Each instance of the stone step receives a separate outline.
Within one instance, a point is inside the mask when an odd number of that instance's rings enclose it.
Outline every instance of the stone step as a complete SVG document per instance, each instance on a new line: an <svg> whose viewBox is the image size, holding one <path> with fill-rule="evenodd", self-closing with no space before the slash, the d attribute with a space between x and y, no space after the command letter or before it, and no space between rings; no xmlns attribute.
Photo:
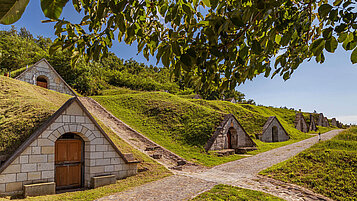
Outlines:
<svg viewBox="0 0 357 201"><path fill-rule="evenodd" d="M152 151L156 150L160 148L159 146L149 146L145 148L145 151Z"/></svg>

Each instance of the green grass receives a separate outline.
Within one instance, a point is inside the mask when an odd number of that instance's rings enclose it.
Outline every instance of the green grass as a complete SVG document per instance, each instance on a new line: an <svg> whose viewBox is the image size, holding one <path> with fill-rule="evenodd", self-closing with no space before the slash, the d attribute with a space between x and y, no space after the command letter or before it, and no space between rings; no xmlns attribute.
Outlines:
<svg viewBox="0 0 357 201"><path fill-rule="evenodd" d="M16 80L4 76L0 76L0 144L0 154L10 154L26 140L39 126L59 108L70 98L70 96L59 93Z"/></svg>
<svg viewBox="0 0 357 201"><path fill-rule="evenodd" d="M269 194L257 191L240 188L227 185L220 184L215 186L209 191L203 193L196 197L191 200L196 201L205 200L226 201L226 200L233 201L280 201L284 200Z"/></svg>
<svg viewBox="0 0 357 201"><path fill-rule="evenodd" d="M332 139L324 142L320 142L289 160L281 163L261 172L261 174L277 179L306 187L318 193L322 194L335 200L356 200L357 196L357 126L344 131Z"/></svg>
<svg viewBox="0 0 357 201"><path fill-rule="evenodd" d="M27 67L23 67L16 70L12 71L11 72L11 77L14 78L21 74L23 72L27 69Z"/></svg>
<svg viewBox="0 0 357 201"><path fill-rule="evenodd" d="M222 120L225 114L231 113L236 116L249 135L251 135L258 146L258 150L247 154L255 154L302 140L312 136L301 132L294 128L295 111L292 110L243 104L235 104L225 101L210 101L193 99L162 92L138 92L122 93L128 90L121 90L117 93L113 90L105 95L92 97L117 117L132 127L156 142L188 160L207 166L213 166L242 158L242 155L236 155L224 157L219 157L212 153L208 155L204 150L204 146ZM265 143L255 139L255 134L260 133L262 128L269 116L276 116L290 135L291 140L285 142L273 143Z"/></svg>

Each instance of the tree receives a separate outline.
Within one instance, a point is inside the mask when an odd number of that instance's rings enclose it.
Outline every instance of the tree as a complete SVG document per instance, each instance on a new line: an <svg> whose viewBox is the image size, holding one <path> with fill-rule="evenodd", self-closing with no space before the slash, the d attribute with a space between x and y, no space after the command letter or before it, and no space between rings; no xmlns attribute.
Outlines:
<svg viewBox="0 0 357 201"><path fill-rule="evenodd" d="M41 7L48 21L55 22L55 33L58 37L50 49L50 54L61 48L72 53L72 59L73 65L82 55L87 60L97 60L106 56L115 39L130 44L137 42L139 51L148 59L150 54L154 56L166 66L178 78L184 75L201 79L195 87L205 89L214 89L219 92L232 89L246 80L251 79L260 74L264 73L266 77L278 74L287 80L303 61L314 58L316 62L323 63L325 59L324 52L329 52L333 53L340 42L345 50L352 50L351 58L352 64L357 62L357 43L355 1L349 0L335 0L331 6L327 0L303 0L299 1L287 0L232 0L228 1L220 0L89 0L83 1L73 0L73 5L76 10L85 14L79 25L59 18L63 8L68 0L41 0ZM13 23L7 20L14 10L10 9L6 15L0 14L1 23ZM188 83L193 81L189 79L183 79Z"/></svg>

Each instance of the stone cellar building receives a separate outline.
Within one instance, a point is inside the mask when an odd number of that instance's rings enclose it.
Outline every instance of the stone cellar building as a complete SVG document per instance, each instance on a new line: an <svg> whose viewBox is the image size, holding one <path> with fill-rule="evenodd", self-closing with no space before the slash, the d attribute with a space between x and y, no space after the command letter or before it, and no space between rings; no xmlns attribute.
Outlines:
<svg viewBox="0 0 357 201"><path fill-rule="evenodd" d="M263 127L263 131L262 132L258 137L261 141L266 142L280 142L289 140L290 138L288 134L284 128L276 117L277 116L270 116L267 121Z"/></svg>
<svg viewBox="0 0 357 201"><path fill-rule="evenodd" d="M31 84L39 86L55 91L62 93L68 94L72 96L76 96L76 93L74 91L63 79L49 63L46 59L42 59L36 63L32 66L28 68L18 76L14 79L16 79L27 82Z"/></svg>
<svg viewBox="0 0 357 201"><path fill-rule="evenodd" d="M114 144L108 136L102 129L81 102L79 98L75 97L70 99L30 136L0 167L0 194L12 194L25 193L25 195L34 195L51 194L61 189L88 188L100 186L111 183L115 183L117 179L128 177L137 173L137 163L132 154L123 154Z"/></svg>
<svg viewBox="0 0 357 201"><path fill-rule="evenodd" d="M309 132L309 128L304 117L303 118L303 114L300 112L298 113L296 113L295 122L295 127L296 129L301 131L302 132L306 133Z"/></svg>
<svg viewBox="0 0 357 201"><path fill-rule="evenodd" d="M206 152L207 151L219 150L230 149L235 150L236 153L240 152L241 149L248 150L252 150L256 149L256 145L249 135L248 135L244 129L233 114L229 114L224 117L224 119L214 133L207 143L205 147Z"/></svg>
<svg viewBox="0 0 357 201"><path fill-rule="evenodd" d="M309 130L312 131L317 131L318 130L316 125L315 120L312 114L310 114L310 121Z"/></svg>

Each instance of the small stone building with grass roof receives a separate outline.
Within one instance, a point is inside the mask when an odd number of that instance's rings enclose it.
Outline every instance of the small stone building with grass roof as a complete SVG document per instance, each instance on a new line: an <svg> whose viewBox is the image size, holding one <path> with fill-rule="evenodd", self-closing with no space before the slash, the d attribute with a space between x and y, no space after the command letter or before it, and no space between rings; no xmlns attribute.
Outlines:
<svg viewBox="0 0 357 201"><path fill-rule="evenodd" d="M324 121L325 121L324 118L325 118L323 114L324 113L319 113L317 124L318 126L322 126L326 127Z"/></svg>
<svg viewBox="0 0 357 201"><path fill-rule="evenodd" d="M323 124L324 127L330 127L330 125L327 117L324 117Z"/></svg>
<svg viewBox="0 0 357 201"><path fill-rule="evenodd" d="M301 131L302 132L306 133L309 132L309 128L304 117L303 118L303 114L301 112L297 112L299 113L296 113L295 123L295 127L296 129Z"/></svg>
<svg viewBox="0 0 357 201"><path fill-rule="evenodd" d="M42 59L36 63L32 66L28 68L23 72L14 79L16 79L27 82L31 84L39 86L55 91L73 96L76 96L76 93L74 91L63 79L49 63L46 59Z"/></svg>
<svg viewBox="0 0 357 201"><path fill-rule="evenodd" d="M315 120L312 114L310 114L310 119L309 130L312 131L317 131L317 129L316 125Z"/></svg>
<svg viewBox="0 0 357 201"><path fill-rule="evenodd" d="M239 153L250 150L256 150L256 145L249 135L248 135L244 129L238 121L233 114L226 114L224 119L217 128L210 139L208 141L205 147L205 151L224 150L228 149L236 151L234 153Z"/></svg>
<svg viewBox="0 0 357 201"><path fill-rule="evenodd" d="M119 179L137 174L137 161L134 159L132 154L124 154L118 149L77 97L70 99L25 140L10 156L0 167L0 194L16 194L25 192L31 188L38 188L44 185L46 190L42 190L41 194L52 193L56 190L97 187L99 179L110 179L110 184Z"/></svg>
<svg viewBox="0 0 357 201"><path fill-rule="evenodd" d="M289 140L290 138L288 134L284 128L276 117L277 116L271 116L271 118L270 116L265 124L264 124L262 133L259 135L258 136L259 139L264 142L280 142Z"/></svg>
<svg viewBox="0 0 357 201"><path fill-rule="evenodd" d="M332 126L337 127L338 127L337 121L336 118L332 118L331 123Z"/></svg>

